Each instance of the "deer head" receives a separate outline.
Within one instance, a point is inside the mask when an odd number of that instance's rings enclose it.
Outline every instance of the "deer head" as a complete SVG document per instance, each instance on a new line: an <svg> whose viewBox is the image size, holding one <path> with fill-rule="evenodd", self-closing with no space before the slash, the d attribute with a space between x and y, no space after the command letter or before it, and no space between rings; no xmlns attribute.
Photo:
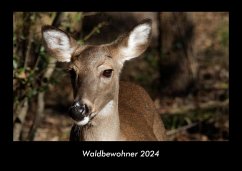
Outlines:
<svg viewBox="0 0 242 171"><path fill-rule="evenodd" d="M73 90L74 98L73 105L70 107L69 112L70 116L75 120L78 125L83 126L89 123L94 117L99 116L100 118L104 117L108 113L107 110L110 110L116 106L118 102L119 80L119 75L123 66L124 62L140 55L147 49L151 36L151 20L147 19L137 25L130 31L120 36L114 41L108 44L98 45L80 45L67 33L57 28L50 26L44 26L42 29L42 33L45 46L49 53L53 56L60 62L67 62L68 64Z"/></svg>

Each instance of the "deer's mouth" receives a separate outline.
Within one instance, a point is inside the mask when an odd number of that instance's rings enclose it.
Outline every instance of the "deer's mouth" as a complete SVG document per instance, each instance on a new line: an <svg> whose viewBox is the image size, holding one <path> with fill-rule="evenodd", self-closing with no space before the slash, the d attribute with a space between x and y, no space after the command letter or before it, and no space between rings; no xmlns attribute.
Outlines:
<svg viewBox="0 0 242 171"><path fill-rule="evenodd" d="M88 124L91 123L92 119L93 121L93 117L94 119L97 113L95 112L93 112L83 118L82 120L77 120L79 121L75 120L75 123L80 126L83 126ZM92 124L93 126L93 123Z"/></svg>
<svg viewBox="0 0 242 171"><path fill-rule="evenodd" d="M89 123L90 119L90 117L89 116L85 116L85 117L82 118L84 119L77 121L75 121L76 124L80 126L83 126Z"/></svg>

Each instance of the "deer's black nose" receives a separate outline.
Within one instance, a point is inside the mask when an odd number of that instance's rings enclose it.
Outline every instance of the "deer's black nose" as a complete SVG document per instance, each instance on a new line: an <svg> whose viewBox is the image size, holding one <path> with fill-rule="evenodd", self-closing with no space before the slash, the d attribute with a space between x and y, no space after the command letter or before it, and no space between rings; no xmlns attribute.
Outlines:
<svg viewBox="0 0 242 171"><path fill-rule="evenodd" d="M75 121L79 121L83 120L83 118L87 115L89 110L88 109L88 108L86 104L82 104L79 102L74 102L70 108L69 107L69 112L68 112L71 118L75 120Z"/></svg>

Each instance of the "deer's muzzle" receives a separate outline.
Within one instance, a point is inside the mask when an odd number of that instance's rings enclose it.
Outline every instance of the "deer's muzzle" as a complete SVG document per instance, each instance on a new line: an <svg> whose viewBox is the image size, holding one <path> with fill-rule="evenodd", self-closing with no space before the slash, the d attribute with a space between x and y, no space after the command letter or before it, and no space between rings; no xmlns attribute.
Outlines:
<svg viewBox="0 0 242 171"><path fill-rule="evenodd" d="M71 118L76 121L81 121L86 117L87 117L89 111L87 105L85 104L81 104L78 102L74 102L72 106L69 108L69 112L68 112Z"/></svg>

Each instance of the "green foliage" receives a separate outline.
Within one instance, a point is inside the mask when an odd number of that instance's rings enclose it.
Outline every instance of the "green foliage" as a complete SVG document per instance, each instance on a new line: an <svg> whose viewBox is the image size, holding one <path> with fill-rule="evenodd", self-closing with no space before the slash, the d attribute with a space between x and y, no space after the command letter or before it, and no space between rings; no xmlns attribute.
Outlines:
<svg viewBox="0 0 242 171"><path fill-rule="evenodd" d="M173 129L177 129L183 126L190 125L188 124L194 123L198 123L206 121L209 122L213 122L217 120L219 118L221 118L221 111L217 111L216 107L212 109L206 110L195 110L192 112L187 113L170 115L166 115L162 116L165 126L168 130Z"/></svg>
<svg viewBox="0 0 242 171"><path fill-rule="evenodd" d="M75 20L76 22L80 22L81 21L83 17L82 13L78 12L75 16Z"/></svg>
<svg viewBox="0 0 242 171"><path fill-rule="evenodd" d="M18 66L17 61L17 60L14 56L13 58L13 68L14 70L17 69Z"/></svg>
<svg viewBox="0 0 242 171"><path fill-rule="evenodd" d="M99 34L101 29L102 27L103 29L103 27L108 25L108 23L104 22L102 22L100 23L92 29L92 31L83 38L83 41L88 41L86 40L91 39L89 38L96 34Z"/></svg>
<svg viewBox="0 0 242 171"><path fill-rule="evenodd" d="M47 65L46 55L43 48L39 33L36 34L36 28L41 27L39 24L42 17L40 13L28 12L27 13L23 12L15 12L14 15L13 43L13 90L14 106L17 106L23 99L27 97L30 101L34 97L40 92L42 88L42 83L41 85L44 70Z"/></svg>
<svg viewBox="0 0 242 171"><path fill-rule="evenodd" d="M218 33L220 41L220 44L223 46L221 47L228 48L229 40L229 29L227 24L226 23L224 24L219 28Z"/></svg>
<svg viewBox="0 0 242 171"><path fill-rule="evenodd" d="M160 60L156 51L154 50L149 50L151 51L147 51L144 55L144 60L142 60L146 62L140 64L139 70L137 71L137 75L135 74L133 78L136 82L144 87L150 92L151 96L152 96L158 93L159 87L157 80L159 79L159 62Z"/></svg>
<svg viewBox="0 0 242 171"><path fill-rule="evenodd" d="M151 51L149 51L151 52L147 54L144 59L145 59L145 60L149 65L150 68L152 68L152 70L158 70L159 68L159 59L157 55L158 55L157 52L158 51L153 50Z"/></svg>
<svg viewBox="0 0 242 171"><path fill-rule="evenodd" d="M84 40L81 39L77 41L80 45L84 45L85 44Z"/></svg>

